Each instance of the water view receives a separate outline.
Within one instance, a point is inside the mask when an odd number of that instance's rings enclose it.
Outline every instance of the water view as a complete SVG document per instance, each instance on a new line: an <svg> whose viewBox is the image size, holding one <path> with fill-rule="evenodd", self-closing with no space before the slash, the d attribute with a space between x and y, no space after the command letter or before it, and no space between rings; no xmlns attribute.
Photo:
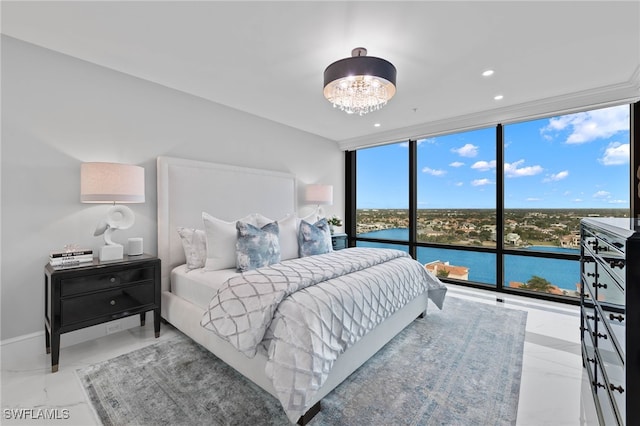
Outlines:
<svg viewBox="0 0 640 426"><path fill-rule="evenodd" d="M578 283L580 282L579 268L579 262L560 259L543 259L534 257L507 255L505 259L505 286L519 287L536 275L545 279L552 285L560 289L560 294L572 296L577 296L579 291ZM496 255L492 253L465 251L450 249L419 247L417 253L419 262L426 264L431 262L440 261L456 267L468 268L468 280L492 285L496 284ZM359 234L359 237L401 241L408 241L408 228L393 228ZM579 254L579 249L548 246L528 246L523 250L533 250ZM384 247L407 250L406 246L390 243L376 243L359 241L358 246Z"/></svg>

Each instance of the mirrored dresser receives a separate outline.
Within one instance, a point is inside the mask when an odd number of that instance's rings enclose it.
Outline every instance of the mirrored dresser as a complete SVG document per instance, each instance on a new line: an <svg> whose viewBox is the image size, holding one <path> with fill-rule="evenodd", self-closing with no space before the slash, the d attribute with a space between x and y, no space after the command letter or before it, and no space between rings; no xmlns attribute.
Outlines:
<svg viewBox="0 0 640 426"><path fill-rule="evenodd" d="M587 371L599 419L600 425L640 425L640 221L626 218L586 218L581 220L581 336L583 365Z"/></svg>

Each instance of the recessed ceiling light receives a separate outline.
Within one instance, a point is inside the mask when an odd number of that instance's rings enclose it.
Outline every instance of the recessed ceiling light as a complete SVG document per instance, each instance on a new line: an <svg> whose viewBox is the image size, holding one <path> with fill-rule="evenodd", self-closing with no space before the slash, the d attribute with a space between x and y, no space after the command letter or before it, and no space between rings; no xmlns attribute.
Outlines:
<svg viewBox="0 0 640 426"><path fill-rule="evenodd" d="M494 100L501 100L503 99L503 95L496 95L495 97L494 95Z"/></svg>
<svg viewBox="0 0 640 426"><path fill-rule="evenodd" d="M380 123L376 123L375 122L374 127L379 127L382 125Z"/></svg>
<svg viewBox="0 0 640 426"><path fill-rule="evenodd" d="M494 74L494 70L488 69L489 70L485 70L482 74L483 77L487 77L492 75Z"/></svg>

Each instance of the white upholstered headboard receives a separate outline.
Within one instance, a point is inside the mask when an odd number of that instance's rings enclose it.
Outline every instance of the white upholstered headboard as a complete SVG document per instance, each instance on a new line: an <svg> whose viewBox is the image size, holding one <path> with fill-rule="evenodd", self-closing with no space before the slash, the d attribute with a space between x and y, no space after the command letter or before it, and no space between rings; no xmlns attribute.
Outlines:
<svg viewBox="0 0 640 426"><path fill-rule="evenodd" d="M173 268L185 262L184 251L176 229L180 226L203 229L202 216L203 211L223 220L232 221L252 213L259 213L269 218L278 219L296 211L296 176L286 173L168 157L157 157L158 244L158 255L162 262L161 269L162 291L170 290L170 273Z"/></svg>

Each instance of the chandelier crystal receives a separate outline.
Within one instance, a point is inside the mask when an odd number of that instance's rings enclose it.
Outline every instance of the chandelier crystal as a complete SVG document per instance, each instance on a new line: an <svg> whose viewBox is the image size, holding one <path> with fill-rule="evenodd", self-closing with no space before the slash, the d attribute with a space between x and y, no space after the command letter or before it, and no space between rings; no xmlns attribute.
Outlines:
<svg viewBox="0 0 640 426"><path fill-rule="evenodd" d="M352 57L337 61L328 66L324 73L324 97L336 107L349 114L363 115L381 108L393 97L396 91L396 68L389 62L380 58L366 56L367 50L363 48L355 48L352 52Z"/></svg>

